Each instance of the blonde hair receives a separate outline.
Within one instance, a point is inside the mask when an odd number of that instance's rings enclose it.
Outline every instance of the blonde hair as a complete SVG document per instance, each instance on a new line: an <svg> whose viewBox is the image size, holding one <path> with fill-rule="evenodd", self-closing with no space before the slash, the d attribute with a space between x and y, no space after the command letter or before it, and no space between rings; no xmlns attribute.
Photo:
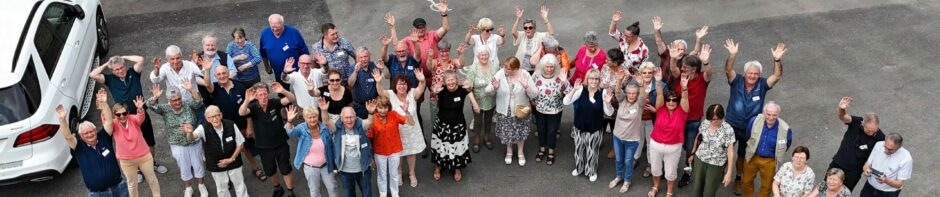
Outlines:
<svg viewBox="0 0 940 197"><path fill-rule="evenodd" d="M319 113L315 106L313 105L309 106L308 106L304 108L303 109L303 113L304 117L315 116L319 116Z"/></svg>
<svg viewBox="0 0 940 197"><path fill-rule="evenodd" d="M481 18L478 23L477 26L478 29L483 30L488 29L492 29L494 25L493 21L491 19L487 18Z"/></svg>
<svg viewBox="0 0 940 197"><path fill-rule="evenodd" d="M390 101L388 97L380 95L375 100L378 108L378 106L380 106L388 108L390 108Z"/></svg>
<svg viewBox="0 0 940 197"><path fill-rule="evenodd" d="M600 76L600 72L599 70L595 68L591 68L585 75L585 81L588 78L599 78Z"/></svg>
<svg viewBox="0 0 940 197"><path fill-rule="evenodd" d="M649 69L655 72L656 67L652 62L648 62L648 61L640 64L639 69L640 71L644 70Z"/></svg>

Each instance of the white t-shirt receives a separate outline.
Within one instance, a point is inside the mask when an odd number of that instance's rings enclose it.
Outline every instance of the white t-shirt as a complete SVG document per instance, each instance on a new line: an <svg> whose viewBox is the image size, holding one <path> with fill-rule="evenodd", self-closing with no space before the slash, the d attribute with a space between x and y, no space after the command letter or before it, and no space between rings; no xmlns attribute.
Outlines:
<svg viewBox="0 0 940 197"><path fill-rule="evenodd" d="M152 83L159 83L165 81L164 85L166 90L173 88L179 91L184 102L192 100L192 96L190 92L185 90L182 85L183 78L191 81L193 89L198 87L196 81L198 78L203 76L202 70L194 63L190 61L184 60L182 62L182 66L179 72L174 72L169 63L164 63L159 70L159 76L156 76L154 72L151 72L150 79Z"/></svg>
<svg viewBox="0 0 940 197"><path fill-rule="evenodd" d="M516 39L514 39L513 45L518 47L516 52L515 57L520 60L521 64L521 68L527 71L531 71L535 68L529 62L529 57L531 57L542 43L542 40L549 34L546 32L535 32L531 39L526 36L524 31L519 31L518 33L519 37Z"/></svg>
<svg viewBox="0 0 940 197"><path fill-rule="evenodd" d="M473 60L473 64L477 64L478 60L477 55L480 50L488 50L490 59L489 65L499 65L498 55L499 41L502 37L498 35L494 34L490 34L489 38L488 38L484 44L481 35L477 34L471 36L471 44L473 45L474 55L472 58Z"/></svg>
<svg viewBox="0 0 940 197"><path fill-rule="evenodd" d="M313 96L308 93L307 88L307 80L310 79L315 87L321 87L323 84L321 77L324 76L322 69L318 68L310 69L310 73L308 77L304 78L302 74L298 70L288 75L288 80L284 82L291 85L291 91L295 96L297 105L303 108L310 106L317 107L318 98Z"/></svg>
<svg viewBox="0 0 940 197"><path fill-rule="evenodd" d="M882 172L889 179L907 180L911 178L913 161L909 151L902 147L894 153L890 155L885 154L884 140L875 144L871 154L867 161L871 165L871 169ZM891 192L899 190L899 188L895 188L886 184L879 183L876 176L872 175L867 178L868 183L878 190L887 192Z"/></svg>

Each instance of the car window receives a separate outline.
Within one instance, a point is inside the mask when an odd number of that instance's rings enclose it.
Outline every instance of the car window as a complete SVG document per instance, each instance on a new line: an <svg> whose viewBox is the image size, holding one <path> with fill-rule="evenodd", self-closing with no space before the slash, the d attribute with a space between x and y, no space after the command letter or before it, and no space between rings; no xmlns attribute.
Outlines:
<svg viewBox="0 0 940 197"><path fill-rule="evenodd" d="M56 66L74 22L75 18L68 10L70 5L59 3L52 3L46 8L38 25L35 37L34 42L38 51L47 74L51 77L55 71Z"/></svg>
<svg viewBox="0 0 940 197"><path fill-rule="evenodd" d="M19 83L6 87L0 89L0 103L4 104L0 106L0 125L4 125L22 120L27 118L36 112L42 98L41 89L35 67L34 61L30 58L25 72Z"/></svg>

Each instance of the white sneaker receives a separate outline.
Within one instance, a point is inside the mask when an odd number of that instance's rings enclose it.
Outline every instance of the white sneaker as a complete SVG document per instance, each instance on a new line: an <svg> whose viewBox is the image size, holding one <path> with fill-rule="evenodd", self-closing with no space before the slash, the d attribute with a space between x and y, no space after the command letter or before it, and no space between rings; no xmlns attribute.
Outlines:
<svg viewBox="0 0 940 197"><path fill-rule="evenodd" d="M163 174L168 172L168 170L165 166L155 163L154 164L154 170L158 173Z"/></svg>
<svg viewBox="0 0 940 197"><path fill-rule="evenodd" d="M526 162L525 158L523 157L519 157L518 160L518 164L520 167L525 166Z"/></svg>
<svg viewBox="0 0 940 197"><path fill-rule="evenodd" d="M209 195L209 193L205 185L203 184L199 184L198 187L200 194L201 197L208 197Z"/></svg>
<svg viewBox="0 0 940 197"><path fill-rule="evenodd" d="M576 169L574 169L571 174L573 176L577 176L581 173Z"/></svg>
<svg viewBox="0 0 940 197"><path fill-rule="evenodd" d="M512 162L512 155L506 155L506 156L504 160L506 165L510 165Z"/></svg>
<svg viewBox="0 0 940 197"><path fill-rule="evenodd" d="M594 182L597 180L597 175L595 174L590 176L589 177L589 181Z"/></svg>
<svg viewBox="0 0 940 197"><path fill-rule="evenodd" d="M142 183L143 179L143 175L139 173L137 175L137 183Z"/></svg>
<svg viewBox="0 0 940 197"><path fill-rule="evenodd" d="M184 197L191 197L194 191L193 191L192 187L187 187L184 191Z"/></svg>

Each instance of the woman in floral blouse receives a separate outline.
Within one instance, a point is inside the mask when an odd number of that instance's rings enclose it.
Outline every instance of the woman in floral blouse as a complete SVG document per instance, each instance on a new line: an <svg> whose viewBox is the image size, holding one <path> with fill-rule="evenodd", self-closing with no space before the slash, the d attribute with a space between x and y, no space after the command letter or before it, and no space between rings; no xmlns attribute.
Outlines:
<svg viewBox="0 0 940 197"><path fill-rule="evenodd" d="M797 146L792 153L792 161L783 164L778 170L774 177L773 188L773 193L775 197L810 197L813 189L814 189L815 175L811 168L807 166L808 159L810 158L810 153L808 148L801 146Z"/></svg>
<svg viewBox="0 0 940 197"><path fill-rule="evenodd" d="M851 197L851 191L844 185L844 181L845 175L844 171L838 168L832 168L827 171L826 176L824 182L820 182L812 192L809 196L820 197Z"/></svg>
<svg viewBox="0 0 940 197"><path fill-rule="evenodd" d="M696 142L693 147L693 153L688 162L693 163L693 194L697 197L715 197L720 184L727 188L732 181L732 177L734 166L734 162L726 162L733 161L734 155L734 146L735 141L733 129L728 123L724 121L724 109L722 105L718 104L713 104L706 109L706 116L707 121L703 121L699 128L699 133L696 137Z"/></svg>
<svg viewBox="0 0 940 197"><path fill-rule="evenodd" d="M618 76L622 76L626 71L621 65L624 61L624 53L615 48L610 48L606 53L607 56L605 65L601 69L601 77L600 88L605 89L612 92L614 89L622 80L618 80ZM614 128L614 117L616 116L616 112L610 116L605 116L602 125L603 130L610 134ZM611 149L606 156L609 158L615 158L614 149ZM628 72L625 76L632 77ZM619 103L615 100L613 104L617 104ZM627 78L628 82L631 78Z"/></svg>
<svg viewBox="0 0 940 197"><path fill-rule="evenodd" d="M547 165L553 165L555 158L556 141L557 137L556 133L560 125L561 113L564 107L562 102L569 85L566 72L561 72L560 63L554 54L547 54L540 59L534 74L532 78L535 86L529 86L529 95L535 102L534 110L539 113L533 113L535 117L539 141L539 152L535 158L535 162L540 162L544 159ZM548 148L547 157L545 156L546 148Z"/></svg>
<svg viewBox="0 0 940 197"><path fill-rule="evenodd" d="M488 149L492 150L493 148L489 133L492 133L493 119L495 104L495 94L485 92L486 86L490 84L494 77L496 72L500 69L498 64L494 64L491 60L489 51L484 49L479 51L475 50L477 60L470 66L464 68L468 80L472 85L472 91L480 108L480 112L474 114L471 127L471 131L476 133L473 138L473 142L472 151L476 153L480 151L480 138L483 138Z"/></svg>

